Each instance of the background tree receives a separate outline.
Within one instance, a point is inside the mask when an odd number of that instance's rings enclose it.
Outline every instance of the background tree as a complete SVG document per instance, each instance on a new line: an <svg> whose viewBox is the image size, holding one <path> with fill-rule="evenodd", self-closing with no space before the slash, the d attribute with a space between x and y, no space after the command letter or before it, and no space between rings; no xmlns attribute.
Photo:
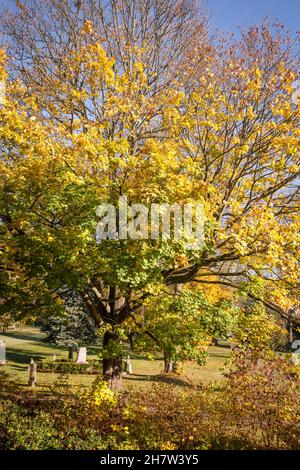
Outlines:
<svg viewBox="0 0 300 470"><path fill-rule="evenodd" d="M162 352L164 356L164 373L175 372L184 360L196 360L200 365L206 363L207 349L213 338L228 339L233 332L236 314L234 304L228 300L224 299L219 301L214 304L208 301L200 290L196 291L187 288L175 294L171 292L167 293L159 293L154 297L145 302L141 314L131 326L139 333L133 344L135 349L145 352Z"/></svg>
<svg viewBox="0 0 300 470"><path fill-rule="evenodd" d="M46 333L49 341L57 345L76 347L95 344L99 338L97 335L96 324L81 297L73 291L62 291L60 295L64 302L64 307L65 315L52 316L46 319L41 319L42 323L41 329Z"/></svg>
<svg viewBox="0 0 300 470"><path fill-rule="evenodd" d="M295 44L284 37L281 24L272 28L266 21L261 28L253 27L243 34L239 42L218 50L221 54L218 59L217 53L210 65L194 81L192 91L189 95L183 119L192 116L192 123L181 135L183 151L192 162L198 161L198 174L203 183L202 192L208 214L213 214L211 221L211 237L206 237L212 251L205 254L206 258L197 274L197 282L210 283L208 275L220 278L212 281L235 288L245 281L251 286L254 279L260 279L266 288L260 291L261 299L265 301L267 306L286 314L291 304L298 301L299 287L297 274L299 259L299 229L298 224L299 196L299 106L293 99L294 83L299 71L299 63L294 57L292 51ZM252 295L250 287L247 294ZM189 268L193 273L193 265Z"/></svg>

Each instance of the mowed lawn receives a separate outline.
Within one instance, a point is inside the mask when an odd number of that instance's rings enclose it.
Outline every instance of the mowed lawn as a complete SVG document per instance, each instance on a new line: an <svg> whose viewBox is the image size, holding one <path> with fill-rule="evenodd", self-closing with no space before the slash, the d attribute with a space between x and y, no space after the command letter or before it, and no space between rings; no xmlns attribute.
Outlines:
<svg viewBox="0 0 300 470"><path fill-rule="evenodd" d="M5 370L15 382L22 386L26 387L28 380L28 366L32 357L35 361L46 359L51 359L55 353L57 358L68 358L68 353L67 349L55 346L47 342L46 337L38 328L24 328L16 330L11 330L5 334L0 334L0 339L5 341L7 349L7 362L6 366L1 366L0 371ZM185 362L184 367L186 376L185 381L196 386L210 382L218 382L222 380L222 369L230 356L230 348L217 346L219 347L211 346L208 351L209 355L207 365L201 366L194 362ZM125 378L124 385L141 386L147 386L154 381L160 380L159 374L163 372L163 360L159 357L154 360L149 360L132 352L128 351L132 360L133 370L133 374ZM52 373L43 373L38 371L37 378L38 388L46 389L58 379L58 374ZM69 381L74 387L82 385L89 386L95 378L95 375L74 374L69 376ZM87 347L88 359L97 358L101 350L100 347Z"/></svg>

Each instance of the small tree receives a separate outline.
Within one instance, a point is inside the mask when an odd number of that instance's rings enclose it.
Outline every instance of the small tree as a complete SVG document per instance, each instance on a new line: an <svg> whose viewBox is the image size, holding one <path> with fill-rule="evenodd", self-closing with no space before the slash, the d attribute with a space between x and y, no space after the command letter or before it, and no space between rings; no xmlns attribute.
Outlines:
<svg viewBox="0 0 300 470"><path fill-rule="evenodd" d="M158 351L164 353L164 373L173 372L177 367L179 362L186 360L195 360L200 364L204 364L207 356L207 348L213 337L228 338L232 330L235 316L235 306L228 300L221 300L213 305L207 300L202 292L186 289L174 295L172 293L159 295L145 303L140 324L140 335L134 343L135 348L145 351Z"/></svg>
<svg viewBox="0 0 300 470"><path fill-rule="evenodd" d="M9 314L4 314L0 316L0 327L2 331L3 334L5 334L7 330L8 327L13 325L14 324L14 320L12 316Z"/></svg>

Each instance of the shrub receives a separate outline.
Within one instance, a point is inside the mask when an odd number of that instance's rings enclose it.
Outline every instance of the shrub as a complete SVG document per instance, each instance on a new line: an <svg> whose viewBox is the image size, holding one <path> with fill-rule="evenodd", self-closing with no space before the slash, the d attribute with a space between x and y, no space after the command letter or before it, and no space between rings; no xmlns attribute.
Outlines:
<svg viewBox="0 0 300 470"><path fill-rule="evenodd" d="M55 428L55 424L53 418L47 413L43 411L33 414L28 412L23 408L8 401L3 401L0 405L0 449L3 450L9 449L14 450L18 449L31 450L53 449L58 447L58 432Z"/></svg>
<svg viewBox="0 0 300 470"><path fill-rule="evenodd" d="M49 397L41 397L28 393L18 397L18 405L11 402L16 398L15 393L10 401L7 393L0 406L0 449L103 449L116 450L137 449L180 450L206 449L298 449L300 444L300 413L299 370L282 357L260 357L252 353L240 352L235 355L222 385L210 385L197 389L191 386L182 387L169 383L153 383L146 388L129 389L121 393L112 392L99 375L91 387L84 387L76 393L70 386L66 376L60 376Z"/></svg>
<svg viewBox="0 0 300 470"><path fill-rule="evenodd" d="M267 448L297 448L300 444L300 387L299 374L300 370L283 357L276 355L272 357L259 357L254 353L248 352L240 353L235 357L232 369L226 374L227 380L225 391L227 398L226 427L233 426L235 432L244 437L250 438L252 445Z"/></svg>
<svg viewBox="0 0 300 470"><path fill-rule="evenodd" d="M101 362L98 360L92 360L85 364L81 363L72 362L65 359L58 359L60 360L50 361L49 360L38 362L37 367L38 371L43 372L54 372L64 374L97 374L100 372L100 368Z"/></svg>

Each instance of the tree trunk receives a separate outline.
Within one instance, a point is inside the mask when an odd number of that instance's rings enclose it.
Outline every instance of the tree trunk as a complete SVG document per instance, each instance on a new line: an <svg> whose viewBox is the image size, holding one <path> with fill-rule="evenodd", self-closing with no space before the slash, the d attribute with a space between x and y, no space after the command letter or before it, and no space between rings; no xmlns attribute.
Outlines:
<svg viewBox="0 0 300 470"><path fill-rule="evenodd" d="M73 356L74 350L73 346L69 346L68 349L68 358L69 360L73 360Z"/></svg>
<svg viewBox="0 0 300 470"><path fill-rule="evenodd" d="M291 321L289 323L289 340L292 345L293 342L293 325Z"/></svg>
<svg viewBox="0 0 300 470"><path fill-rule="evenodd" d="M165 351L164 354L164 373L172 373L173 371L173 367L174 363L173 362L169 356Z"/></svg>
<svg viewBox="0 0 300 470"><path fill-rule="evenodd" d="M130 347L130 348L133 352L134 349L134 346L133 333L130 332L128 336Z"/></svg>
<svg viewBox="0 0 300 470"><path fill-rule="evenodd" d="M110 382L110 387L113 389L118 389L118 390L122 388L122 356L116 357L112 356L110 357L106 355L106 357L103 357L103 374L104 378ZM103 340L103 349L107 349L110 341L118 341L118 338L116 334L110 331L106 331L104 335Z"/></svg>

